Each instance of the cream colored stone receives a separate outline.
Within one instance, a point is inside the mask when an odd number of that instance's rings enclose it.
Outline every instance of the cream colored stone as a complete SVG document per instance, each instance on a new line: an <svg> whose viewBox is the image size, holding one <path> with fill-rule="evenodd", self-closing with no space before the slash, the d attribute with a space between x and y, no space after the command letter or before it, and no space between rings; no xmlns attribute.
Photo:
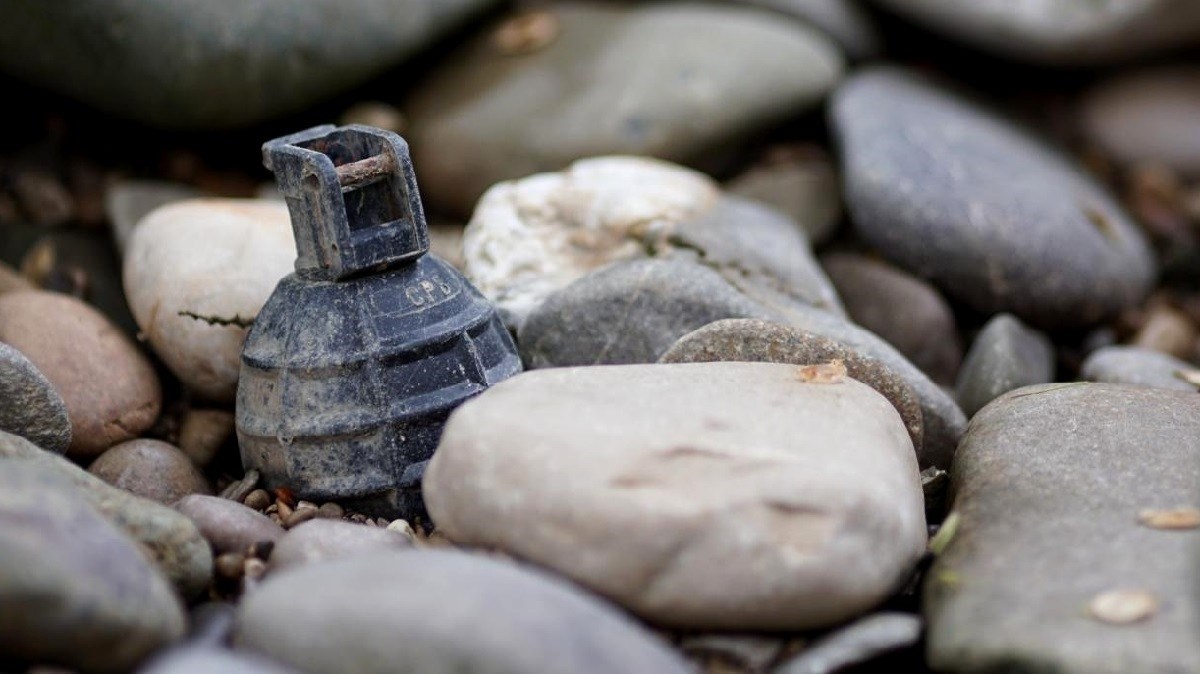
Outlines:
<svg viewBox="0 0 1200 674"><path fill-rule="evenodd" d="M292 271L296 255L287 207L281 202L261 200L197 199L169 204L151 212L139 224L131 237L124 263L124 285L130 309L147 340L170 369L196 394L215 401L233 401L238 376L240 351L249 326L279 280Z"/></svg>

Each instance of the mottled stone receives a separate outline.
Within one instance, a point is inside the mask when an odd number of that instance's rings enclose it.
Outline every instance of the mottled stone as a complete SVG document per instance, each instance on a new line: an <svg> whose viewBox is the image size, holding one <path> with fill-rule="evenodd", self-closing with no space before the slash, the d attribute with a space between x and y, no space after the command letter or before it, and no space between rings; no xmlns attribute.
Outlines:
<svg viewBox="0 0 1200 674"><path fill-rule="evenodd" d="M895 407L870 387L844 376L824 382L806 381L795 366L763 363L691 363L547 369L527 372L495 386L458 409L450 419L422 483L427 508L438 529L455 542L500 549L552 569L616 601L654 623L692 629L793 630L837 624L878 604L907 578L925 546L923 499L913 445Z"/></svg>
<svg viewBox="0 0 1200 674"><path fill-rule="evenodd" d="M243 552L253 544L265 541L275 543L284 533L284 529L264 515L236 501L208 495L188 495L174 504L174 508L193 521L216 554L227 552Z"/></svg>
<svg viewBox="0 0 1200 674"><path fill-rule="evenodd" d="M1076 327L1100 322L1141 301L1155 277L1155 264L1143 234L1102 187L1062 156L994 114L906 71L888 67L862 70L836 91L830 117L842 151L847 207L861 238L902 268L930 279L948 294L985 313L1009 312L1040 328Z"/></svg>
<svg viewBox="0 0 1200 674"><path fill-rule="evenodd" d="M91 463L87 471L114 486L159 503L169 505L189 494L211 494L211 488L203 474L193 465L186 454L172 444L152 439L138 439L115 445Z"/></svg>
<svg viewBox="0 0 1200 674"><path fill-rule="evenodd" d="M1054 379L1055 359L1053 344L1045 335L1028 327L1009 314L1000 314L990 320L975 338L960 369L956 387L956 397L965 414L971 416L1001 394L1020 387L1050 382Z"/></svg>
<svg viewBox="0 0 1200 674"><path fill-rule="evenodd" d="M1200 605L1196 593L1196 529L1172 531L1140 522L1148 511L1200 507L1200 397L1195 393L1106 384L1079 383L1032 386L1005 394L974 417L953 467L953 531L930 573L925 590L929 664L935 671L1051 671L1066 674L1168 673L1200 670ZM1113 596L1150 596L1154 609L1137 621L1111 625Z"/></svg>
<svg viewBox="0 0 1200 674"><path fill-rule="evenodd" d="M1187 362L1153 350L1129 346L1110 346L1098 349L1090 354L1081 366L1080 377L1087 381L1118 384L1126 384L1195 392L1200 388L1200 370ZM1180 375L1197 372L1197 383L1189 383Z"/></svg>
<svg viewBox="0 0 1200 674"><path fill-rule="evenodd" d="M690 670L669 648L630 619L594 597L546 573L460 552L442 551L396 551L309 565L271 577L241 604L235 639L238 646L265 654L300 671L315 674L384 674L402 669L423 674L521 674L531 672L570 672L574 674L627 674L635 672L684 674Z"/></svg>
<svg viewBox="0 0 1200 674"><path fill-rule="evenodd" d="M1100 82L1085 94L1081 103L1081 121L1090 139L1120 161L1131 164L1144 162L1160 164L1189 175L1200 175L1200 67L1193 65L1163 66L1124 73Z"/></svg>
<svg viewBox="0 0 1200 674"><path fill-rule="evenodd" d="M64 401L44 375L21 352L6 344L0 342L0 431L10 433L24 437L45 450L61 454L67 450L71 440L71 424Z"/></svg>
<svg viewBox="0 0 1200 674"><path fill-rule="evenodd" d="M316 519L301 524L291 529L277 540L270 559L271 568L275 570L344 557L357 556L392 549L412 546L410 538L398 532L339 520L325 519Z"/></svg>

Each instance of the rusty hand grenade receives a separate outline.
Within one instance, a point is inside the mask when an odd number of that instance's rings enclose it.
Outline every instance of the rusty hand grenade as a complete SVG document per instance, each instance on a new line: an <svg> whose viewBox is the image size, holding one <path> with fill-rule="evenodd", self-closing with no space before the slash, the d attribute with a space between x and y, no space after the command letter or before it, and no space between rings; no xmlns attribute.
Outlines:
<svg viewBox="0 0 1200 674"><path fill-rule="evenodd" d="M270 141L263 145L264 164L274 175L289 208L298 254L294 273L281 280L257 317L243 347L236 410L237 433L244 467L258 469L269 488L286 486L304 500L346 502L365 513L389 518L418 516L424 511L418 488L424 467L435 449L446 418L455 407L495 383L521 371L515 345L490 304L455 268L428 252L428 233L406 142L394 133L359 125L336 127L325 125Z"/></svg>

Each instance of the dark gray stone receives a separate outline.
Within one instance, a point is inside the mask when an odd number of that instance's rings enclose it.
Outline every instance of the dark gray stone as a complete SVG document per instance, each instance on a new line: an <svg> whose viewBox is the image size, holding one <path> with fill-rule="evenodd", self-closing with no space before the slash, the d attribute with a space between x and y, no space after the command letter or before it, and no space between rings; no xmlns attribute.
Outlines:
<svg viewBox="0 0 1200 674"><path fill-rule="evenodd" d="M115 114L163 127L234 127L301 110L324 98L362 83L412 55L480 9L494 3L487 0L325 0L297 3L288 0L143 2L139 0L68 1L49 4L35 0L4 2L0 25L0 69Z"/></svg>
<svg viewBox="0 0 1200 674"><path fill-rule="evenodd" d="M904 269L926 276L948 293L984 313L1010 312L1039 327L1074 327L1099 322L1142 300L1155 277L1155 264L1143 234L1108 193L1065 158L997 116L906 71L890 68L874 68L859 72L836 92L831 108L831 121L841 145L847 206L861 238Z"/></svg>
<svg viewBox="0 0 1200 674"><path fill-rule="evenodd" d="M919 641L922 630L922 621L919 616L905 613L881 612L858 620L816 641L797 656L785 662L774 670L772 674L835 674L856 666L865 664L884 656L915 647Z"/></svg>
<svg viewBox="0 0 1200 674"><path fill-rule="evenodd" d="M833 253L822 256L821 262L844 304L851 320L883 338L937 383L953 383L962 358L962 348L953 313L941 294L928 283L881 260L853 253Z"/></svg>
<svg viewBox="0 0 1200 674"><path fill-rule="evenodd" d="M59 454L64 453L71 442L71 427L64 402L53 386L30 361L14 348L0 342L0 431L22 436L45 450Z"/></svg>
<svg viewBox="0 0 1200 674"><path fill-rule="evenodd" d="M81 498L71 481L47 466L6 460L0 473L0 653L31 662L63 665L87 672L126 671L156 649L184 634L185 618L181 604L166 581L145 557L137 545Z"/></svg>
<svg viewBox="0 0 1200 674"><path fill-rule="evenodd" d="M668 648L619 611L559 579L542 572L460 552L440 551L400 551L314 564L272 576L241 604L235 642L304 672L327 674L409 671L427 674L526 674L530 672L571 672L575 674L684 673L690 669Z"/></svg>
<svg viewBox="0 0 1200 674"><path fill-rule="evenodd" d="M1197 384L1190 383L1181 378L1180 374L1196 372L1197 368L1189 363L1154 350L1131 346L1109 346L1097 350L1090 354L1081 366L1080 379L1095 382L1136 385L1195 392L1199 389Z"/></svg>
<svg viewBox="0 0 1200 674"><path fill-rule="evenodd" d="M363 555L391 549L412 547L412 543L408 536L395 531L340 520L316 519L295 526L278 539L270 557L272 571L338 558Z"/></svg>
<svg viewBox="0 0 1200 674"><path fill-rule="evenodd" d="M1016 671L1073 674L1200 672L1200 604L1196 592L1197 530L1160 529L1140 523L1150 509L1200 508L1200 397L1194 393L1107 384L1075 383L1028 387L1006 394L974 417L953 466L954 529L928 577L925 590L929 665L936 671L975 672ZM1113 591L1146 591L1159 602L1141 620L1109 625L1090 614L1097 596Z"/></svg>
<svg viewBox="0 0 1200 674"><path fill-rule="evenodd" d="M142 545L182 596L191 599L208 587L212 572L212 557L209 546L191 521L170 508L113 487L62 457L42 450L22 438L0 432L0 473L24 463L31 463L60 475L71 482L81 497L125 532L128 536Z"/></svg>
<svg viewBox="0 0 1200 674"><path fill-rule="evenodd" d="M493 31L485 31L438 69L415 92L406 109L412 123L409 138L426 200L431 206L466 216L483 191L499 181L560 169L576 159L612 154L649 156L694 165L739 147L750 135L818 104L842 74L842 57L834 44L817 30L755 9L690 2L620 6L610 3L560 2L546 8L557 34L546 46L514 54L498 48Z"/></svg>
<svg viewBox="0 0 1200 674"><path fill-rule="evenodd" d="M880 37L876 26L856 0L731 0L774 10L809 23L820 29L834 39L849 56L855 59L864 59L876 56L880 49Z"/></svg>
<svg viewBox="0 0 1200 674"><path fill-rule="evenodd" d="M956 397L964 413L971 416L1001 394L1020 387L1053 381L1055 370L1055 355L1052 343L1045 335L1028 327L1009 314L1000 314L991 319L975 338L960 369L956 385Z"/></svg>
<svg viewBox="0 0 1200 674"><path fill-rule="evenodd" d="M731 361L788 363L798 365L821 364L838 358L844 362L847 375L874 388L894 406L904 422L919 457L923 455L923 418L920 404L903 378L878 359L861 353L833 340L798 329L766 321L751 319L729 319L713 322L681 337L657 362L666 363Z"/></svg>
<svg viewBox="0 0 1200 674"><path fill-rule="evenodd" d="M245 552L248 547L256 543L277 541L284 533L283 528L264 515L238 502L220 497L195 494L180 499L173 507L194 522L216 553L233 552Z"/></svg>

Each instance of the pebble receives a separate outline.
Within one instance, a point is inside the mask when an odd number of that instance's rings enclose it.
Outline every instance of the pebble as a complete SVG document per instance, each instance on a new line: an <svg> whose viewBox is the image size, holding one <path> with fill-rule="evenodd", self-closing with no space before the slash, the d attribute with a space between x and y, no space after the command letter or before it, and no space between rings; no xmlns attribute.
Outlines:
<svg viewBox="0 0 1200 674"><path fill-rule="evenodd" d="M797 366L761 363L691 363L535 370L507 380L460 407L449 421L422 483L426 506L438 530L457 543L495 548L550 568L615 601L655 624L688 629L796 630L832 625L856 616L880 603L906 580L925 547L924 506L914 447L895 408L873 389L841 374L822 383L806 382Z"/></svg>
<svg viewBox="0 0 1200 674"><path fill-rule="evenodd" d="M841 76L844 61L836 46L816 29L750 8L688 2L623 6L566 1L542 10L540 24L553 24L553 39L536 41L538 47L514 53L494 36L504 25L478 35L419 85L405 108L412 126L408 136L427 203L435 209L464 216L492 184L540 172L557 170L580 158L612 154L652 156L684 164L711 161L714 153L729 152L763 127L817 106ZM596 116L597 105L612 113Z"/></svg>
<svg viewBox="0 0 1200 674"><path fill-rule="evenodd" d="M870 16L855 0L732 0L740 3L754 5L779 12L815 26L834 39L848 56L857 60L872 58L880 51L881 36Z"/></svg>
<svg viewBox="0 0 1200 674"><path fill-rule="evenodd" d="M317 519L296 526L279 538L270 557L270 566L273 571L334 559L412 546L411 540L402 534L391 530L371 527L339 520Z"/></svg>
<svg viewBox="0 0 1200 674"><path fill-rule="evenodd" d="M822 152L808 146L778 146L769 150L762 160L725 184L725 189L731 194L767 204L785 214L798 224L814 246L824 243L834 235L842 215L842 209L839 180L831 160Z"/></svg>
<svg viewBox="0 0 1200 674"><path fill-rule="evenodd" d="M600 600L544 572L458 551L386 551L314 564L272 575L240 606L235 637L238 648L255 651L304 672L328 674L365 674L394 672L400 662L406 671L429 673L513 674L520 672L570 672L574 674L685 674L691 670L663 643L626 616Z"/></svg>
<svg viewBox="0 0 1200 674"><path fill-rule="evenodd" d="M94 460L87 471L114 486L159 503L169 505L190 494L211 494L211 488L203 474L192 464L187 455L171 444L154 439L138 439L116 445Z"/></svg>
<svg viewBox="0 0 1200 674"><path fill-rule="evenodd" d="M240 503L219 497L203 495L188 495L174 504L174 508L192 520L217 554L228 552L244 552L253 544L265 541L275 543L284 533L284 529L261 513L255 511Z"/></svg>
<svg viewBox="0 0 1200 674"><path fill-rule="evenodd" d="M0 423L0 431L22 436L45 450L60 454L66 452L71 440L71 424L64 401L50 382L20 351L0 341Z"/></svg>
<svg viewBox="0 0 1200 674"><path fill-rule="evenodd" d="M1196 353L1198 333L1196 328L1185 314L1177 309L1162 305L1157 305L1149 309L1139 329L1131 339L1131 345L1156 350L1175 357L1186 359Z"/></svg>
<svg viewBox="0 0 1200 674"><path fill-rule="evenodd" d="M903 420L919 457L923 454L923 417L920 404L903 378L878 359L846 347L836 341L798 329L766 321L751 319L728 319L711 323L682 337L659 359L660 363L713 362L723 361L785 363L795 365L810 365L826 363L836 359L844 364L847 375L875 389L893 405Z"/></svg>
<svg viewBox="0 0 1200 674"><path fill-rule="evenodd" d="M929 665L934 671L1053 671L1065 674L1200 671L1200 605L1195 594L1195 532L1145 527L1138 518L1146 509L1200 507L1196 485L1200 483L1200 397L1196 393L1107 384L1045 384L1008 393L974 417L953 467L957 527L932 569L925 590ZM1155 611L1134 619L1102 596L1113 593L1137 592L1131 599L1143 607L1145 593L1160 599ZM1100 601L1108 603L1100 620L1088 617Z"/></svg>
<svg viewBox="0 0 1200 674"><path fill-rule="evenodd" d="M138 670L138 674L298 674L299 670L293 669L272 661L257 654L231 650L217 646L186 646L171 649L157 656L142 668Z"/></svg>
<svg viewBox="0 0 1200 674"><path fill-rule="evenodd" d="M49 467L27 462L5 461L0 479L0 577L0 653L28 661L59 665L95 672L127 670L155 650L183 634L186 622L182 607L167 581L154 569L137 545L82 498L71 481Z"/></svg>
<svg viewBox="0 0 1200 674"><path fill-rule="evenodd" d="M359 0L351 11L334 2L302 3L274 0L219 9L205 2L149 5L139 0L111 0L100 13L89 1L71 0L52 8L41 3L5 5L0 24L0 69L114 115L160 127L209 129L243 127L282 115L302 111L332 95L365 82L418 53L480 11L496 4L494 0ZM90 44L90 49L69 47Z"/></svg>
<svg viewBox="0 0 1200 674"><path fill-rule="evenodd" d="M193 408L185 412L181 420L178 437L178 446L198 468L204 468L212 461L222 447L233 437L235 420L232 412L222 409L199 409Z"/></svg>
<svg viewBox="0 0 1200 674"><path fill-rule="evenodd" d="M1148 163L1164 166L1186 175L1200 176L1200 67L1192 64L1146 68L1122 73L1102 81L1085 93L1080 104L1080 122L1088 137L1111 156L1128 165Z"/></svg>
<svg viewBox="0 0 1200 674"><path fill-rule="evenodd" d="M109 485L66 459L40 449L22 438L0 432L0 467L30 463L60 475L71 482L79 496L123 530L127 536L139 543L184 598L193 598L207 588L211 576L212 556L208 545L193 522L172 509Z"/></svg>
<svg viewBox="0 0 1200 674"><path fill-rule="evenodd" d="M148 214L161 206L175 202L201 197L202 193L191 186L163 181L149 180L127 180L115 181L106 191L104 198L105 212L110 224L115 244L122 257L128 247L128 243L138 223Z"/></svg>
<svg viewBox="0 0 1200 674"><path fill-rule="evenodd" d="M1024 325L1021 321L1009 314L999 314L991 319L975 338L960 370L956 386L956 397L965 414L971 416L1001 394L1020 387L1051 382L1055 373L1055 355L1053 345L1045 335Z"/></svg>
<svg viewBox="0 0 1200 674"><path fill-rule="evenodd" d="M251 324L279 280L292 272L296 253L287 207L282 202L270 200L198 199L169 204L153 211L141 221L130 240L124 262L124 285L130 308L147 341L176 376L196 394L215 403L233 402L239 371L241 346Z"/></svg>
<svg viewBox="0 0 1200 674"><path fill-rule="evenodd" d="M859 71L837 90L831 106L831 122L841 146L847 207L861 238L898 266L926 277L950 295L985 314L1009 312L1034 325L1046 328L1080 327L1107 319L1138 303L1148 292L1157 271L1143 234L1105 190L1061 156L997 116L903 69L878 67Z"/></svg>
<svg viewBox="0 0 1200 674"><path fill-rule="evenodd" d="M1118 4L1085 0L1063 0L1024 2L982 2L966 4L956 0L880 0L880 4L950 37L1003 56L1030 62L1066 66L1077 66L1114 62L1194 43L1200 36L1200 7L1189 0L1142 0Z"/></svg>
<svg viewBox="0 0 1200 674"><path fill-rule="evenodd" d="M161 404L160 384L150 362L127 337L102 314L84 302L63 294L40 290L11 292L0 295L0 340L17 349L37 367L63 399L71 422L72 439L67 453L75 458L84 459L96 456L114 444L137 437L157 419Z"/></svg>
<svg viewBox="0 0 1200 674"><path fill-rule="evenodd" d="M1194 372L1198 369L1189 363L1154 350L1131 346L1110 346L1093 351L1083 363L1080 372L1080 378L1088 381L1118 384L1126 384L1193 392L1198 391L1198 386L1181 378L1180 373Z"/></svg>
<svg viewBox="0 0 1200 674"><path fill-rule="evenodd" d="M688 257L714 269L742 291L767 302L807 302L841 312L835 291L811 254L807 241L794 223L781 213L748 201L722 195L718 186L703 174L657 160L634 157L599 157L576 162L562 172L536 175L492 187L480 201L464 235L464 264L470 279L497 306L508 325L519 331L526 318L551 294L592 271L610 263L647 257Z"/></svg>
<svg viewBox="0 0 1200 674"><path fill-rule="evenodd" d="M798 655L788 660L773 670L771 674L834 674L856 668L902 651L914 650L919 644L923 625L920 617L912 614L892 612L880 612L858 620L816 641ZM889 671L881 667L879 671Z"/></svg>
<svg viewBox="0 0 1200 674"><path fill-rule="evenodd" d="M252 509L257 511L261 511L267 508L271 503L271 496L264 489L254 489L242 500L243 504Z"/></svg>
<svg viewBox="0 0 1200 674"><path fill-rule="evenodd" d="M933 286L921 279L878 259L864 255L844 252L821 256L821 263L841 298L851 320L884 339L935 382L942 384L953 384L963 353L953 312L943 297Z"/></svg>

